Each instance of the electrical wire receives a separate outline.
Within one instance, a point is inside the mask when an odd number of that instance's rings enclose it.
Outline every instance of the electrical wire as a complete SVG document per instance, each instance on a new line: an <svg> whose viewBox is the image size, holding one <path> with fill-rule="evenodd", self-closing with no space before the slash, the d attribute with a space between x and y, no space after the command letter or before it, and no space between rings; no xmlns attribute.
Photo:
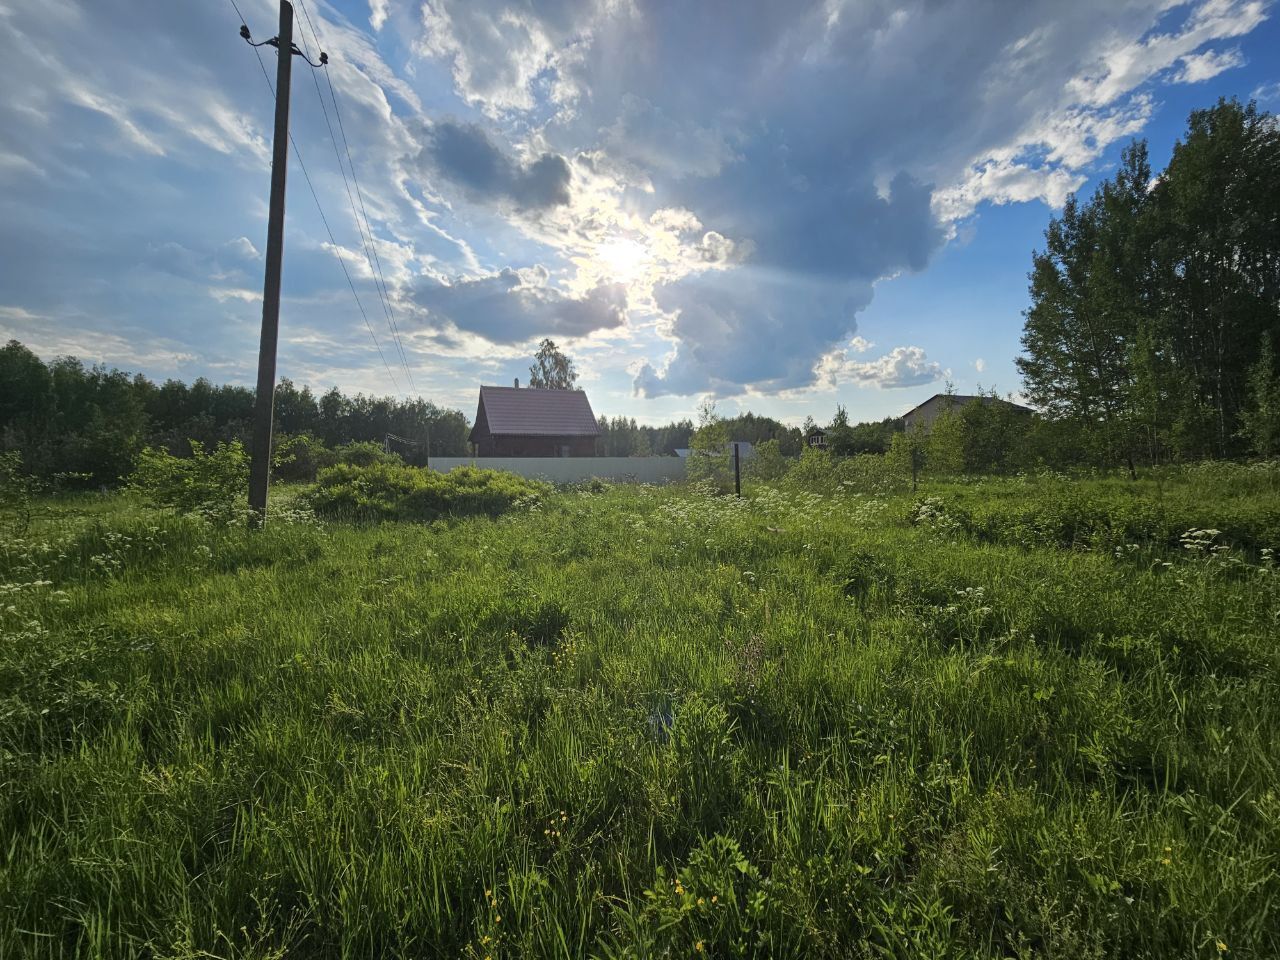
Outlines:
<svg viewBox="0 0 1280 960"><path fill-rule="evenodd" d="M365 258L381 301L389 330L399 353L399 357L411 390L416 394L417 390L399 329L394 316L389 292L381 266L370 223L343 125L332 80L326 65L325 74L349 167L351 171L351 181L348 180L334 131L315 71L311 71L313 80L352 212L364 249ZM303 0L296 1L311 32L316 50L321 49L318 33ZM299 30L305 56L307 52L305 30ZM356 186L355 198L352 194L352 181ZM359 197L359 212L356 205L356 197Z"/></svg>
<svg viewBox="0 0 1280 960"><path fill-rule="evenodd" d="M299 167L303 174L320 216L336 258L348 283L362 318L396 393L402 392L372 327L341 253L305 164L300 149L290 131L289 140ZM273 100L276 95L275 89L258 48L253 48ZM234 0L230 1L242 24L247 23ZM278 55L284 52L278 50Z"/></svg>

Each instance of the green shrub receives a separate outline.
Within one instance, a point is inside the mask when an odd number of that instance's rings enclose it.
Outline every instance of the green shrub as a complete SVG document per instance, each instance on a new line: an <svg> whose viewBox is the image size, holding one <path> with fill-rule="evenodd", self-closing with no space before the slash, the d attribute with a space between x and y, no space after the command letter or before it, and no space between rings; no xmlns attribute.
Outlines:
<svg viewBox="0 0 1280 960"><path fill-rule="evenodd" d="M44 486L43 482L23 471L22 457L17 451L0 454L0 530L15 536L23 536L27 532L36 510L35 503Z"/></svg>
<svg viewBox="0 0 1280 960"><path fill-rule="evenodd" d="M369 522L392 520L426 522L441 518L477 515L497 516L519 506L537 504L553 490L550 485L505 472L461 466L447 473L387 463L377 463L364 467L342 464L320 471L316 488L307 497L317 516Z"/></svg>
<svg viewBox="0 0 1280 960"><path fill-rule="evenodd" d="M800 458L788 471L781 484L784 489L820 492L829 492L834 489L836 481L832 465L832 458L826 451L809 446L803 452Z"/></svg>
<svg viewBox="0 0 1280 960"><path fill-rule="evenodd" d="M325 447L322 441L309 434L302 434L277 436L273 443L272 472L273 479L285 482L314 482L320 468L337 462L335 452Z"/></svg>
<svg viewBox="0 0 1280 960"><path fill-rule="evenodd" d="M130 485L157 506L171 507L182 513L199 512L221 518L228 517L247 500L249 465L249 458L241 442L219 443L213 452L207 454L199 441L190 440L192 456L188 458L176 457L164 450L145 448L139 456L135 470L130 479Z"/></svg>
<svg viewBox="0 0 1280 960"><path fill-rule="evenodd" d="M760 442L755 448L755 455L741 464L743 478L766 483L772 483L782 479L790 469L790 461L781 454L779 441L775 439Z"/></svg>
<svg viewBox="0 0 1280 960"><path fill-rule="evenodd" d="M378 443L371 441L356 441L344 444L324 452L319 459L319 466L324 467L339 465L359 467L368 467L377 464L402 465L404 461L399 454L388 452Z"/></svg>

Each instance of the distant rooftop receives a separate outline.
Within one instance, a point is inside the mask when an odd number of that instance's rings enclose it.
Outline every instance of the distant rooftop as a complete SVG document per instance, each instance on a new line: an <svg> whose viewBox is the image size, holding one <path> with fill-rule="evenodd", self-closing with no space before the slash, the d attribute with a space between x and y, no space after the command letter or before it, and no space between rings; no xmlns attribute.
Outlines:
<svg viewBox="0 0 1280 960"><path fill-rule="evenodd" d="M478 427L483 417L491 435L523 436L594 437L601 434L585 391L488 386L481 386L476 422Z"/></svg>
<svg viewBox="0 0 1280 960"><path fill-rule="evenodd" d="M979 401L985 404L998 403L1004 404L1029 413L1033 412L1030 408L999 397L994 397L987 395L967 395L938 393L902 414L901 417L906 417L937 400L950 400L955 407L963 406L973 401Z"/></svg>

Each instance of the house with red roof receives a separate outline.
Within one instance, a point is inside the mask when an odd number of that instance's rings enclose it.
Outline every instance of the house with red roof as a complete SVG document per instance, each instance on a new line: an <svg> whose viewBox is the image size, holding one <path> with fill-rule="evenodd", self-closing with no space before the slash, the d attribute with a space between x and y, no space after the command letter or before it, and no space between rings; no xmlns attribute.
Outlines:
<svg viewBox="0 0 1280 960"><path fill-rule="evenodd" d="M595 455L600 430L585 392L581 390L520 388L517 380L514 387L481 386L476 417L469 438L477 457L587 457Z"/></svg>

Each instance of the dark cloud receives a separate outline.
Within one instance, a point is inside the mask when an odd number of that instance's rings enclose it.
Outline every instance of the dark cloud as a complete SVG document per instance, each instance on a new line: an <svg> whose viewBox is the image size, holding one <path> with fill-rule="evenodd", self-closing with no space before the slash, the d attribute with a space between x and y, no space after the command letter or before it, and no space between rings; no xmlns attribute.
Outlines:
<svg viewBox="0 0 1280 960"><path fill-rule="evenodd" d="M480 202L508 202L523 210L536 210L567 204L570 199L570 168L565 158L557 154L545 153L528 163L522 163L503 150L479 125L444 119L426 129L421 158L432 170L440 173Z"/></svg>
<svg viewBox="0 0 1280 960"><path fill-rule="evenodd" d="M948 234L937 210L961 217L981 200L1058 202L1109 143L1133 133L1149 115L1142 86L1206 43L1248 32L1263 15L1251 0L1100 0L973 3L969 0L741 1L728 21L719 5L655 2L635 5L579 0L515 7L505 0L431 0L434 51L452 61L457 91L496 117L519 114L562 152L578 154L637 188L629 195L692 211L702 223L752 253L724 276L696 274L657 290L656 301L674 316L675 352L661 375L647 366L634 383L644 393L764 389L813 383L816 363L855 330L853 310L866 305L874 281L925 268ZM998 167L983 179L972 176L984 163Z"/></svg>
<svg viewBox="0 0 1280 960"><path fill-rule="evenodd" d="M675 354L662 376L648 365L635 378L633 389L648 396L697 393L707 389L726 394L738 393L747 385L766 390L801 387L815 382L814 368L820 357L856 331L855 313L870 304L873 281L888 274L922 269L945 238L942 229L929 212L931 189L901 173L882 197L869 182L836 192L809 190L794 175L821 172L804 168L788 172L777 164L741 164L717 183L729 195L751 190L745 179L774 182L773 192L724 215L730 235L754 237L755 251L743 267L733 272L694 276L656 290L656 303L675 316L673 332L678 340Z"/></svg>
<svg viewBox="0 0 1280 960"><path fill-rule="evenodd" d="M661 309L674 315L672 333L677 340L676 351L662 373L647 363L634 378L633 389L644 396L684 395L708 391L720 395L738 395L746 384L765 391L802 387L813 382L815 361L839 339L851 335L856 328L855 314L871 300L871 283L817 278L799 281L781 271L748 268L700 275L658 288L654 295Z"/></svg>
<svg viewBox="0 0 1280 960"><path fill-rule="evenodd" d="M433 279L419 282L411 298L437 319L447 321L460 330L476 334L494 343L513 344L552 334L570 337L583 336L597 330L620 327L626 320L626 292L621 284L601 284L579 299L572 298L547 285L548 273L543 267L522 270L506 269L485 277L457 280L451 283Z"/></svg>

